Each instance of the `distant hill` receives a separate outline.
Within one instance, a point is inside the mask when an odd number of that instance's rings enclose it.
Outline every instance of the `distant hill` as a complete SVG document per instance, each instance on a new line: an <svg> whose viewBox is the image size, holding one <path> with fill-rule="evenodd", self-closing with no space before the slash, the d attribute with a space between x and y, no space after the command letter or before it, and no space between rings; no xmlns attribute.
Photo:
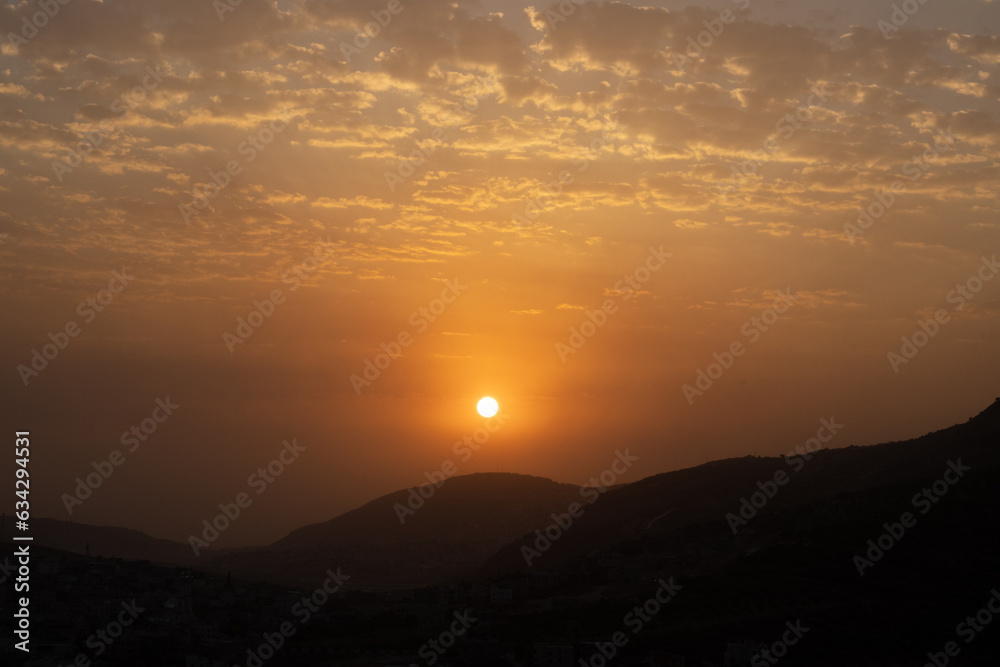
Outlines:
<svg viewBox="0 0 1000 667"><path fill-rule="evenodd" d="M36 541L79 553L89 540L94 554L168 562L170 558L239 579L266 580L310 590L323 580L325 570L339 568L351 577L348 587L378 590L457 582L457 586L422 592L420 605L355 619L339 616L330 626L310 626L347 644L361 637L374 651L402 632L409 647L426 640L418 625L443 605L473 605L486 611L497 635L514 638L524 646L602 641L667 578L682 586L676 597L630 641L620 663L666 648L692 665L719 665L723 648L735 641L772 645L788 623L801 623L810 631L781 664L823 667L925 664L928 654L959 638L955 624L980 610L1000 583L1000 493L1000 399L972 420L904 442L819 451L798 470L782 457L743 457L657 475L608 490L528 566L521 552L560 513L582 498L579 487L517 474L477 474L451 478L401 524L394 506L407 504L409 491L394 492L326 522L302 527L268 547L215 552L209 550L193 563L187 545L153 539L136 531L37 519ZM740 498L750 497L780 470L790 477L735 536L726 516L740 512ZM993 665L1000 654L1000 635L989 627L962 653L970 665ZM859 574L857 562L906 511L917 519ZM937 482L940 496L925 514L917 511L912 498ZM940 482L951 461L968 468L953 484ZM500 586L511 599L492 601L482 582ZM355 595L352 604L385 597ZM477 658L464 664L488 664Z"/></svg>
<svg viewBox="0 0 1000 667"><path fill-rule="evenodd" d="M419 586L442 581L474 570L501 547L547 521L552 512L563 511L571 500L579 498L579 487L533 476L505 473L479 473L448 478L427 500L413 502L410 512L410 490L399 491L381 497L329 521L300 528L267 548L229 553L211 559L212 568L231 568L235 574L291 581L311 581L329 567L339 566L352 575L351 586L390 587Z"/></svg>
<svg viewBox="0 0 1000 667"><path fill-rule="evenodd" d="M820 450L797 471L780 457L748 457L716 461L692 468L655 475L606 493L599 501L586 508L585 514L539 558L533 560L531 568L552 569L586 553L645 536L665 535L686 527L705 523L716 524L733 536L725 515L739 512L741 499L759 491L757 484L771 481L777 471L784 471L790 478L747 526L749 536L760 531L764 517L834 497L902 486L915 491L941 477L949 460L962 459L962 463L980 471L994 469L1000 464L1000 398L968 422L908 441L869 446ZM521 548L534 546L535 535L527 534L499 551L479 571L481 577L529 569Z"/></svg>
<svg viewBox="0 0 1000 667"><path fill-rule="evenodd" d="M36 543L82 555L89 541L91 554L190 566L244 577L307 586L316 582L327 568L343 568L354 588L409 588L456 580L559 569L594 558L621 562L622 553L640 553L666 563L679 552L716 554L713 558L695 559L694 571L809 534L812 541L822 540L815 527L844 534L844 548L877 536L882 522L908 509L911 494L940 477L950 461L960 459L975 470L973 489L1000 475L1000 399L970 421L908 441L817 451L798 471L781 457L747 457L724 460L657 475L609 489L528 567L522 548L535 547L535 531L552 524L551 514L566 512L570 503L582 501L580 487L538 477L508 473L480 473L450 478L419 506L409 507L410 490L396 491L322 523L305 526L267 547L208 551L195 560L188 545L153 538L134 530L84 525L50 519L34 519L33 528ZM780 470L791 478L735 538L725 517L739 512L741 499L756 492ZM801 528L804 515L813 517L809 528ZM637 556L632 566L642 567Z"/></svg>
<svg viewBox="0 0 1000 667"><path fill-rule="evenodd" d="M521 540L507 546L479 572L515 590L528 590L574 613L536 614L516 628L524 642L545 641L554 636L601 636L665 577L684 586L670 606L630 646L634 655L664 647L687 658L689 664L721 664L712 647L738 640L769 646L786 622L800 620L812 630L781 664L819 666L863 665L873 667L930 664L928 657L947 641L958 639L964 665L995 665L1000 654L1000 636L983 632L969 648L958 636L958 623L981 610L1000 580L1000 534L995 530L1000 509L1000 401L968 422L905 442L828 451L808 462L735 536L724 516L778 469L788 469L781 459L736 459L653 477L608 494L528 569L520 553ZM946 484L945 469L959 461L967 470ZM901 531L900 518L907 511L916 521ZM631 515L632 523L615 524Z"/></svg>
<svg viewBox="0 0 1000 667"><path fill-rule="evenodd" d="M190 564L194 559L191 548L186 544L153 538L137 530L105 526L95 526L60 520L43 518L32 518L31 531L34 544L85 556L88 543L91 556L132 560L147 560L155 562L178 565Z"/></svg>

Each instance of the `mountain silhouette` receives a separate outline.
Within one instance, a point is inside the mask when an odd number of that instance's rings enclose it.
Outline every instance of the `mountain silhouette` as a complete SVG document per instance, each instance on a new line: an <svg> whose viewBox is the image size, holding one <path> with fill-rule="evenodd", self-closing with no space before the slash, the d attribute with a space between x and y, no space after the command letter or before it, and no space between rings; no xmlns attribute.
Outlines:
<svg viewBox="0 0 1000 667"><path fill-rule="evenodd" d="M312 577L335 564L352 573L351 586L406 587L428 585L472 571L501 547L544 522L552 512L563 510L579 493L579 487L539 477L509 473L478 473L446 479L439 487L423 486L425 498L416 490L399 491L383 496L326 522L302 527L264 549L225 553L212 561L213 567L231 569L239 575L298 581L297 577Z"/></svg>
<svg viewBox="0 0 1000 667"><path fill-rule="evenodd" d="M762 491L757 482L767 485L778 471L784 471L788 479L751 521L732 523L749 534L760 531L763 518L834 497L902 487L916 491L940 477L951 461L961 459L963 464L981 472L996 471L1000 458L1000 398L970 421L907 441L833 449L820 449L799 464L790 465L783 457L743 457L712 462L695 467L656 475L610 490L589 508L542 556L532 560L530 568L552 569L588 552L648 536L662 535L699 524L716 524L732 536L733 532L725 517L730 513L738 517L742 499ZM523 554L536 546L537 535L527 534L499 551L478 572L483 576L530 569Z"/></svg>
<svg viewBox="0 0 1000 667"><path fill-rule="evenodd" d="M35 519L35 543L80 554L89 541L92 555L156 561L296 585L309 585L328 568L339 567L351 574L351 588L414 588L443 582L562 570L598 558L630 565L624 554L641 553L668 563L690 550L712 552L714 556L699 562L709 569L791 543L816 543L839 536L831 549L862 550L868 537L877 537L883 524L911 507L910 496L940 478L951 462L959 461L973 471L948 499L925 524L923 542L976 540L962 531L961 515L950 528L940 520L962 507L966 515L981 515L990 504L975 495L1000 480L1000 403L1000 399L969 421L907 441L813 451L808 460L750 456L716 461L608 488L593 504L587 504L586 488L538 477L508 473L478 473L450 478L438 487L423 486L425 498L412 488L391 493L325 522L304 526L268 546L230 550L208 549L196 560L187 544L155 539L136 530L89 526L51 519ZM743 501L763 491L781 470L788 478L751 518L734 523L730 517L739 517ZM574 501L584 506L583 514L540 551L539 538ZM687 572L698 573L700 565L688 563ZM634 558L633 569L642 569L641 558Z"/></svg>
<svg viewBox="0 0 1000 667"><path fill-rule="evenodd" d="M61 520L38 517L32 519L31 527L34 544L80 555L86 555L88 546L92 557L111 557L129 560L144 560L177 565L191 564L194 560L193 552L187 544L154 538L138 530L107 526L96 526Z"/></svg>

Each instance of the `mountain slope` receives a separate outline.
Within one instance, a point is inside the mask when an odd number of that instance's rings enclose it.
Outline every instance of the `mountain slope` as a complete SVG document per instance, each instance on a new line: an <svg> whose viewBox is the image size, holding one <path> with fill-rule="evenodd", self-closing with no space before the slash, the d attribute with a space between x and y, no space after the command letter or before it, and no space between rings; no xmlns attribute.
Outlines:
<svg viewBox="0 0 1000 667"><path fill-rule="evenodd" d="M351 585L378 587L419 586L442 581L472 570L506 543L548 521L552 512L562 511L571 500L579 497L579 487L538 477L506 473L479 473L450 478L428 498L409 506L410 490L391 493L324 523L302 527L265 549L223 554L211 560L213 568L231 568L240 575L299 582L310 581L329 568L338 566L351 575Z"/></svg>
<svg viewBox="0 0 1000 667"><path fill-rule="evenodd" d="M89 543L91 555L95 557L118 558L129 560L147 560L178 565L189 564L194 560L192 550L185 544L154 538L140 531L117 527L89 525L54 519L34 518L31 523L31 532L34 544L81 555L85 554Z"/></svg>
<svg viewBox="0 0 1000 667"><path fill-rule="evenodd" d="M81 554L89 541L92 555L157 561L306 586L315 584L327 568L340 568L351 576L350 587L379 588L415 587L472 577L487 578L500 574L560 568L574 560L593 557L616 559L623 553L652 552L662 562L679 550L714 553L720 557L699 560L700 566L711 567L748 550L778 544L802 531L803 515L824 517L830 530L851 534L870 518L872 537L877 537L881 521L892 519L911 507L910 496L941 477L952 460L973 468L970 478L982 480L1000 471L1000 399L965 423L904 442L818 451L808 460L750 457L711 462L697 467L660 474L608 490L548 548L527 564L523 547L537 548L535 530L551 525L553 513L565 514L570 503L582 501L581 488L537 477L507 473L481 473L450 478L428 498L412 502L410 489L390 493L323 523L301 527L268 547L217 551L210 549L195 560L188 545L156 539L134 530L89 526L49 519L36 519L33 525L36 543ZM761 484L777 492L747 521L738 544L727 518L739 515L742 498L762 499ZM784 485L771 485L779 472L789 477Z"/></svg>
<svg viewBox="0 0 1000 667"><path fill-rule="evenodd" d="M939 478L948 467L948 461L961 459L963 464L978 469L990 469L1000 465L1000 398L990 406L968 422L904 442L817 451L810 460L792 464L779 457L748 457L713 462L693 468L655 475L607 493L586 509L584 515L540 557L532 561L531 568L555 568L586 553L647 535L660 535L702 523L718 523L729 530L726 515L738 515L743 497L749 500L781 470L789 477L785 484L776 486L776 493L745 526L752 535L766 515L839 495L897 486L920 491L922 483L930 483ZM478 572L484 576L529 569L522 547L535 548L535 535L528 534L501 549Z"/></svg>

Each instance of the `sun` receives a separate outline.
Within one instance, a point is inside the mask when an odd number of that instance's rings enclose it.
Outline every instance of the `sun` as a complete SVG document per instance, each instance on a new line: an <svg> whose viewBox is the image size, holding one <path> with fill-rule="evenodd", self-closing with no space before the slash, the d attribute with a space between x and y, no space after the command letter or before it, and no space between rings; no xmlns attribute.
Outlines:
<svg viewBox="0 0 1000 667"><path fill-rule="evenodd" d="M490 397L484 397L477 403L477 410L480 415L486 418L492 417L498 412L499 406L496 400Z"/></svg>

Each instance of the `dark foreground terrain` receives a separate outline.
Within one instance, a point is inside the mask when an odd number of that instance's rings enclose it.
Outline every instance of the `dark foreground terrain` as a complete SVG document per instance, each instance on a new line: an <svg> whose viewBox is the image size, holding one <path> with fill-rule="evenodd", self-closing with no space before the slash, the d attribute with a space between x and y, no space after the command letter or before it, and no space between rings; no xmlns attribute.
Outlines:
<svg viewBox="0 0 1000 667"><path fill-rule="evenodd" d="M392 508L409 495L399 491L323 524L304 527L268 547L193 556L187 545L158 541L134 532L41 520L32 550L30 655L3 643L3 665L370 665L838 665L1000 665L1000 453L1000 400L971 421L907 442L801 452L782 458L745 457L654 476L601 493L527 476L478 474L450 479L403 525ZM16 562L10 542L4 545L0 606L15 609ZM13 638L12 616L4 613L4 637Z"/></svg>

